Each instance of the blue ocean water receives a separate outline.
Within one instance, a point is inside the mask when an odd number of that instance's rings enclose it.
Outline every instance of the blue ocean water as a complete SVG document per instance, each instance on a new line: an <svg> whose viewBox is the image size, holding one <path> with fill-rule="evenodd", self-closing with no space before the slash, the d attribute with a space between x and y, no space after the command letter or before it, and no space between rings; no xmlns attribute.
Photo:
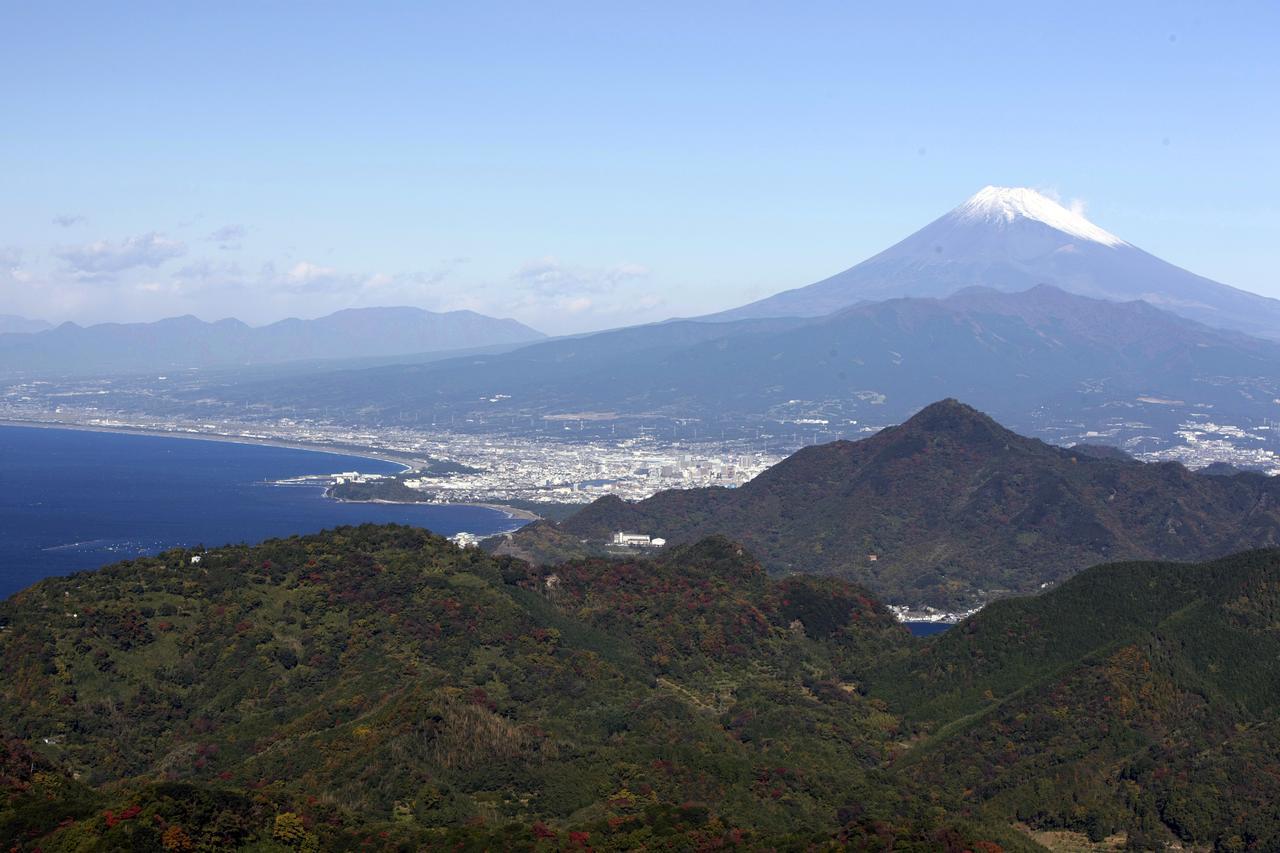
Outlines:
<svg viewBox="0 0 1280 853"><path fill-rule="evenodd" d="M327 453L265 446L137 435L39 428L0 427L0 600L46 576L65 574L172 547L248 542L364 522L413 524L447 536L462 530L485 535L511 529L520 524L500 512L480 507L346 503L326 499L318 486L272 486L268 481L304 475L357 470L368 473L390 473L401 469L392 463Z"/></svg>
<svg viewBox="0 0 1280 853"><path fill-rule="evenodd" d="M913 636L926 637L941 633L951 627L950 623L909 621L905 623Z"/></svg>

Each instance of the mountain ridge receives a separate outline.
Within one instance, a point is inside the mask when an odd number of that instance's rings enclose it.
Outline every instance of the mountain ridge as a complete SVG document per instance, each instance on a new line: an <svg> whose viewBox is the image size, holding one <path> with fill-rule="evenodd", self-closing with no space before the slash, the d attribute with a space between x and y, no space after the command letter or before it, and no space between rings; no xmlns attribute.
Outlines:
<svg viewBox="0 0 1280 853"><path fill-rule="evenodd" d="M1074 421L1085 408L1100 411L1117 403L1129 405L1142 396L1203 402L1227 413L1271 414L1263 403L1270 378L1280 374L1280 344L1205 326L1138 301L1120 303L1077 296L1047 285L1017 293L971 288L944 298L909 297L850 307L826 317L745 320L728 323L681 321L537 343L493 358L445 360L433 365L336 372L285 385L251 385L217 390L230 403L280 402L297 412L309 405L346 406L386 421L408 415L429 421L432 415L500 421L585 410L612 411L620 417L650 415L707 420L765 416L798 399L836 422L903 418L941 396L960 396L1024 427L1031 412L1063 410ZM1234 385L1238 379L1258 391L1242 396ZM487 397L506 395L498 402L477 403L477 389Z"/></svg>
<svg viewBox="0 0 1280 853"><path fill-rule="evenodd" d="M51 324L41 319L37 319L11 314L0 314L0 334L31 334L52 328Z"/></svg>
<svg viewBox="0 0 1280 853"><path fill-rule="evenodd" d="M714 488L663 491L635 503L604 497L554 525L544 523L520 530L496 548L536 559L572 553L584 538L599 549L617 529L645 533L678 544L714 533L728 535L753 550L771 572L836 574L867 586L873 593L894 603L958 609L1013 593L1030 593L1095 563L1124 559L1209 559L1247 547L1280 545L1280 479L1251 473L1225 477L1195 474L1177 463L1149 463L1063 448L1012 432L988 416L952 398L929 405L903 423L858 441L844 440L806 447L736 489Z"/></svg>
<svg viewBox="0 0 1280 853"><path fill-rule="evenodd" d="M0 349L6 371L41 372L102 373L282 363L312 359L337 359L419 354L431 351L531 342L546 336L513 320L492 318L470 311L433 312L411 306L346 309L310 321L290 317L258 328L231 317L209 323L189 314L146 323L107 323L84 326L69 322L29 335L0 334Z"/></svg>

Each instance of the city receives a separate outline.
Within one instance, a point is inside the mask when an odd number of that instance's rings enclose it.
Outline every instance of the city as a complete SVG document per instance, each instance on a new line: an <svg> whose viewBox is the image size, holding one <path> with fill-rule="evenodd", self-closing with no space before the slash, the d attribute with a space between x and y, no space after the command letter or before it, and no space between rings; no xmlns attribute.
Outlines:
<svg viewBox="0 0 1280 853"><path fill-rule="evenodd" d="M794 400L770 418L734 423L719 432L739 437L700 438L696 422L671 418L669 429L637 430L625 438L554 414L541 419L547 427L519 430L466 430L428 426L346 424L329 419L243 412L237 417L211 417L208 411L184 412L173 407L147 406L146 381L129 380L130 394L120 395L120 380L85 380L53 382L16 382L0 389L0 422L148 432L167 435L279 444L365 455L405 465L407 475L439 462L454 463L448 476L400 477L426 500L443 503L507 503L584 504L608 494L635 501L665 489L741 485L805 444L863 438L890 424L866 420L866 405L880 405L884 395L861 393L863 421L838 417L839 402ZM1213 465L1280 475L1280 424L1267 417L1242 417L1239 423L1224 422L1206 405L1141 398L1125 405L1102 408L1086 423L1079 412L1036 411L1032 433L1062 447L1080 444L1113 446L1142 461L1175 461L1195 470Z"/></svg>

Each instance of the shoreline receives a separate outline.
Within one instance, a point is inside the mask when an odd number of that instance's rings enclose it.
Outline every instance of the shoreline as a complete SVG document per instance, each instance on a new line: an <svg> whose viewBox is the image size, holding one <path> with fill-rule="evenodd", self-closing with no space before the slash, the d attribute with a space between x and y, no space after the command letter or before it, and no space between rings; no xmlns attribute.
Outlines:
<svg viewBox="0 0 1280 853"><path fill-rule="evenodd" d="M401 474L415 469L411 462L426 464L429 460L419 460L406 455L389 453L351 445L321 444L280 439L261 438L232 434L177 431L168 431L144 427L136 427L125 424L109 426L55 421L29 421L5 419L0 421L0 427L13 427L68 430L208 441L233 444L266 446L374 460L402 466Z"/></svg>
<svg viewBox="0 0 1280 853"><path fill-rule="evenodd" d="M400 506L462 506L489 509L506 515L509 519L530 522L543 520L543 517L529 510L494 502L453 502L441 503L429 501L399 501L380 499L355 500L346 498L334 498L329 493L329 488L325 488L325 497L336 502L354 504L359 503L378 504Z"/></svg>
<svg viewBox="0 0 1280 853"><path fill-rule="evenodd" d="M428 464L430 460L421 460L406 455L383 452L374 449L348 445L320 444L279 439L260 438L233 434L168 431L124 424L108 426L70 422L0 419L0 427L52 429L209 441L222 443L273 447L380 461L401 466L401 474L414 470L415 465L409 463ZM418 504L444 506L462 506L483 508L502 513L510 519L528 522L542 520L542 517L531 511L499 503L479 502L467 502L436 504L431 502L375 500L365 501L353 501L331 497L325 487L324 494L326 499L347 503L378 503L402 506Z"/></svg>

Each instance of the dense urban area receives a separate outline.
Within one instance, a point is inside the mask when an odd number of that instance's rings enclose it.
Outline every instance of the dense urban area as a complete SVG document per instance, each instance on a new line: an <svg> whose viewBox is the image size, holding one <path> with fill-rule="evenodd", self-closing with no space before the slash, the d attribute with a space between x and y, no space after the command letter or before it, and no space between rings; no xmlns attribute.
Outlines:
<svg viewBox="0 0 1280 853"><path fill-rule="evenodd" d="M870 394L854 402L861 417L854 420L832 400L795 400L766 418L699 429L699 420L668 417L603 423L554 415L503 424L366 425L337 413L330 417L292 417L244 410L238 417L207 417L205 412L157 411L145 404L147 380L129 379L130 393L121 395L119 379L15 382L0 389L0 421L109 429L137 429L167 434L217 437L335 449L390 459L414 468L442 459L476 471L431 478L420 486L439 500L457 502L499 502L511 500L582 504L609 493L634 501L666 488L739 485L802 446L844 438L861 439L896 421L876 415L883 396ZM1116 447L1143 461L1177 461L1194 470L1216 464L1280 475L1280 420L1244 415L1227 419L1205 404L1143 397L1100 415L1040 410L1021 431L1058 445L1095 444Z"/></svg>

